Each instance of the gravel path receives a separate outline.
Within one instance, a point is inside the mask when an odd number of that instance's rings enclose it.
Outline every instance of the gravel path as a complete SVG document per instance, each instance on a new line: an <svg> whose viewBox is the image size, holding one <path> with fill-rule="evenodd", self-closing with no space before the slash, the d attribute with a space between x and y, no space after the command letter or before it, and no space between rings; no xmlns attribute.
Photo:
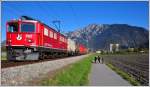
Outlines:
<svg viewBox="0 0 150 87"><path fill-rule="evenodd" d="M61 68L69 64L73 63L82 59L86 57L87 56L89 55L83 55L81 56L71 57L69 58L57 60L52 61L42 62L39 63L26 65L20 66L15 67L5 68L1 70L1 85L23 85L30 81L34 80L34 78L41 78L39 77L48 73L48 72L56 70Z"/></svg>
<svg viewBox="0 0 150 87"><path fill-rule="evenodd" d="M94 63L93 62L92 69L90 76L90 85L93 86L131 86L127 81L123 79L117 74L104 64Z"/></svg>

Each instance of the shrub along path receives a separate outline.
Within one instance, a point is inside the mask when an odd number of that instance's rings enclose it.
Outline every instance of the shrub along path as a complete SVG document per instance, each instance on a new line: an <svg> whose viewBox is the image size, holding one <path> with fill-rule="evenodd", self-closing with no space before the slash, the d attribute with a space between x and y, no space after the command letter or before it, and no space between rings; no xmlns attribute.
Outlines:
<svg viewBox="0 0 150 87"><path fill-rule="evenodd" d="M90 81L89 85L92 86L131 86L127 81L122 78L108 67L104 64L97 63L93 63L91 73L89 78L91 79L89 79Z"/></svg>

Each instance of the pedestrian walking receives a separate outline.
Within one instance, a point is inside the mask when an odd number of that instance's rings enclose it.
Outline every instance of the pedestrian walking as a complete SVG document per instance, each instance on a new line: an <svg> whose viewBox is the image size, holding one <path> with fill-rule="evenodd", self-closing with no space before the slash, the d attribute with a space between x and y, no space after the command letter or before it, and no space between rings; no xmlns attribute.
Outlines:
<svg viewBox="0 0 150 87"><path fill-rule="evenodd" d="M97 60L97 59L96 55L94 58L95 64Z"/></svg>
<svg viewBox="0 0 150 87"><path fill-rule="evenodd" d="M103 65L104 61L104 60L101 56L101 62Z"/></svg>
<svg viewBox="0 0 150 87"><path fill-rule="evenodd" d="M98 57L98 61L100 64L101 61L101 57L99 55Z"/></svg>

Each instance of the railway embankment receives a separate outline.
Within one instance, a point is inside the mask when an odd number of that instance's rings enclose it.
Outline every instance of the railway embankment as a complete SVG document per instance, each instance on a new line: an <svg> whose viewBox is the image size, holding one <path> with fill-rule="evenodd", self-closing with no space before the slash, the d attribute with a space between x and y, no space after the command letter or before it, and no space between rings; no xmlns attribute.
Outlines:
<svg viewBox="0 0 150 87"><path fill-rule="evenodd" d="M90 55L87 57L79 61L72 64L60 71L52 77L48 78L49 79L45 79L39 83L42 83L39 85L50 86L84 86L89 84L89 78L88 78L90 73L92 64L92 60L95 55L93 54L91 55Z"/></svg>
<svg viewBox="0 0 150 87"><path fill-rule="evenodd" d="M62 59L51 61L41 62L33 64L31 64L20 66L7 68L3 68L1 71L1 85L8 85L6 86L13 85L26 85L27 83L27 82L40 78L49 72L59 69L61 69L63 67L76 62L82 59L87 57L88 55L88 54L86 55L79 56L67 58L66 59Z"/></svg>

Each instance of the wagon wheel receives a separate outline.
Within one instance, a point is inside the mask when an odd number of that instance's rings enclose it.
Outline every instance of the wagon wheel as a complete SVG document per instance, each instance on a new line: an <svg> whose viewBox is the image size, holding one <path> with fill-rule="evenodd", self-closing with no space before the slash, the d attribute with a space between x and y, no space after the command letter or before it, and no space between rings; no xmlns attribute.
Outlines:
<svg viewBox="0 0 150 87"><path fill-rule="evenodd" d="M40 60L44 60L44 55L41 51L40 54L39 58Z"/></svg>
<svg viewBox="0 0 150 87"><path fill-rule="evenodd" d="M7 59L10 60L12 59L13 55L13 50L10 48L8 48L7 55Z"/></svg>

